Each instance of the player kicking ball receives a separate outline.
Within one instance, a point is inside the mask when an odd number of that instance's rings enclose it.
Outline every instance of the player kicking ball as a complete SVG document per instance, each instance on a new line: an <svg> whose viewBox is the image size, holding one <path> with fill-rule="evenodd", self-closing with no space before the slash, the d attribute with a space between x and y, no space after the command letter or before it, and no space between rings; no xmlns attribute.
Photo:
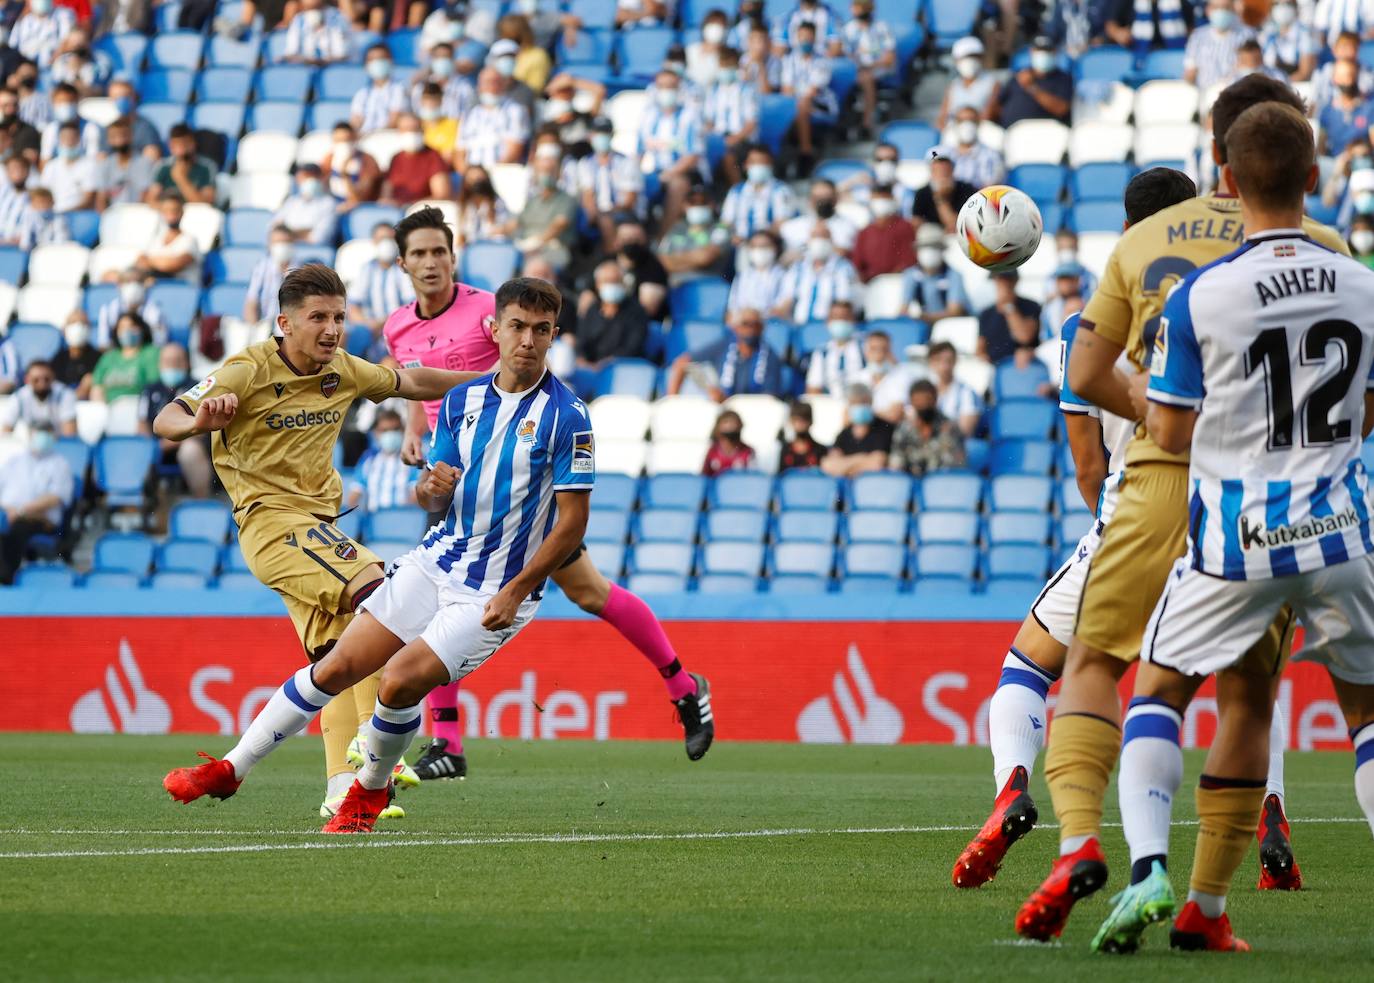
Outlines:
<svg viewBox="0 0 1374 983"><path fill-rule="evenodd" d="M382 331L391 357L401 366L428 366L486 372L498 364L499 351L492 329L495 299L490 292L455 282L454 235L439 209L428 207L415 210L394 227L400 266L410 278L417 300L392 312ZM577 542L551 576L563 593L583 610L605 621L636 647L661 676L684 730L687 757L695 762L705 755L713 740L714 726L709 683L703 676L685 671L658 619L641 597L611 582L596 569L583 543ZM413 767L422 780L464 778L467 770L458 718L458 680L435 689L428 697L433 741ZM412 405L403 454L413 465L423 462L422 435L436 429L441 401L431 400ZM431 523L442 521L442 514L431 516Z"/></svg>
<svg viewBox="0 0 1374 983"><path fill-rule="evenodd" d="M545 368L545 355L554 338L561 296L550 283L520 277L505 283L497 293L494 335L499 349L499 370L453 390L444 399L429 455L429 469L416 489L422 507L447 510L445 521L431 530L415 550L398 561L383 584L360 604L359 612L329 655L289 676L224 760L172 771L163 783L182 802L207 794L223 798L233 794L253 766L289 736L304 729L333 696L385 666L367 736L366 762L324 833L370 832L388 801L393 770L420 725L421 703L428 691L472 673L535 616L545 580L580 541L585 529L595 475L593 433L583 404Z"/></svg>
<svg viewBox="0 0 1374 983"><path fill-rule="evenodd" d="M337 273L321 264L309 264L286 273L279 291L281 336L252 346L231 357L214 373L161 409L152 427L159 437L176 441L212 432L213 462L232 503L240 548L254 576L281 595L308 658L313 662L325 656L340 638L358 604L382 583L383 565L377 556L339 531L333 524L340 511L343 484L331 460L349 405L360 396L376 402L398 395L410 399L435 399L476 374L421 367L399 370L379 367L343 351L346 291ZM353 777L344 755L357 726L360 703L375 702L376 680L361 676L355 689L342 688L324 716L327 772L331 785ZM347 783L336 791L326 788L326 803L346 791Z"/></svg>
<svg viewBox="0 0 1374 983"><path fill-rule="evenodd" d="M1297 659L1326 664L1356 748L1356 797L1374 829L1374 542L1361 441L1374 424L1374 272L1316 242L1302 231L1304 196L1318 181L1312 129L1302 113L1290 106L1267 102L1244 111L1227 132L1222 182L1239 195L1247 237L1241 249L1185 278L1167 299L1151 359L1146 426L1156 445L1174 454L1190 449L1191 516L1186 556L1177 560L1147 627L1126 736L1120 781L1137 807L1122 817L1133 857L1143 854L1173 900L1165 872L1171 805L1183 777L1179 727L1188 703L1207 676L1218 672L1218 726L1236 725L1249 741L1249 753L1233 759L1228 771L1203 774L1197 791L1198 855L1186 903L1169 936L1174 948L1246 951L1250 946L1234 936L1225 910L1228 887L1249 846L1251 820L1264 795L1270 708L1283 663L1258 666L1243 657L1286 604L1296 612L1308 634ZM1099 935L1103 947L1132 951L1145 925L1132 894L1158 892L1143 883L1126 891ZM1128 769L1125 751L1139 750Z"/></svg>

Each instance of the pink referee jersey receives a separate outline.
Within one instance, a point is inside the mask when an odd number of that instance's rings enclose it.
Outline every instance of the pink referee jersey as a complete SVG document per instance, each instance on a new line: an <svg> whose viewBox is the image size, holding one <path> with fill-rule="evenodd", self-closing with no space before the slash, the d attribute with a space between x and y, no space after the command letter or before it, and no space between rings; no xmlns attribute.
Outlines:
<svg viewBox="0 0 1374 983"><path fill-rule="evenodd" d="M402 368L425 366L453 371L484 371L495 365L499 356L498 347L491 333L494 322L495 297L493 293L463 284L455 284L453 300L434 317L425 318L418 315L418 300L397 309L388 317L383 330L385 342L391 355ZM443 400L423 403L432 430Z"/></svg>

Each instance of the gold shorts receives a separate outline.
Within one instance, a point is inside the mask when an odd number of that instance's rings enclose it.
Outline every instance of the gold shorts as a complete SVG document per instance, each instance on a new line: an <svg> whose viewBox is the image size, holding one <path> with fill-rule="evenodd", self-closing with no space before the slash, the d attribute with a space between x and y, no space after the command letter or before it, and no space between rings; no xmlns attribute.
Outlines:
<svg viewBox="0 0 1374 983"><path fill-rule="evenodd" d="M304 512L260 507L252 509L239 528L239 546L249 567L256 578L282 596L308 658L316 662L340 636L354 613L345 595L346 586L370 565L382 566L382 561L372 552L341 532L330 522Z"/></svg>

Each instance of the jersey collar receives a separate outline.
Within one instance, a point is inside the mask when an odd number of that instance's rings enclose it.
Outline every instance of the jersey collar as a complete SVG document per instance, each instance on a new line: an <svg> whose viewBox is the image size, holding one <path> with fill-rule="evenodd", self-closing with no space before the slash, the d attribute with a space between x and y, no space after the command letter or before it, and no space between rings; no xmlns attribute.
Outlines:
<svg viewBox="0 0 1374 983"><path fill-rule="evenodd" d="M1255 243L1273 239L1296 238L1307 238L1305 230L1298 228L1279 228L1265 230L1246 237L1246 242Z"/></svg>
<svg viewBox="0 0 1374 983"><path fill-rule="evenodd" d="M415 303L415 311L417 319L423 321L433 320L441 316L449 310L457 300L459 294L460 284L455 282L450 300L438 311L434 315L427 317L421 314L418 297Z"/></svg>
<svg viewBox="0 0 1374 983"><path fill-rule="evenodd" d="M517 392L509 392L499 387L496 383L496 373L492 374L491 388L503 399L519 400L540 388L548 377L549 371L547 365L534 385L523 391Z"/></svg>
<svg viewBox="0 0 1374 983"><path fill-rule="evenodd" d="M309 374L302 371L295 366L287 357L284 350L283 340L280 336L274 339L276 343L276 353L289 370L297 376L305 377Z"/></svg>

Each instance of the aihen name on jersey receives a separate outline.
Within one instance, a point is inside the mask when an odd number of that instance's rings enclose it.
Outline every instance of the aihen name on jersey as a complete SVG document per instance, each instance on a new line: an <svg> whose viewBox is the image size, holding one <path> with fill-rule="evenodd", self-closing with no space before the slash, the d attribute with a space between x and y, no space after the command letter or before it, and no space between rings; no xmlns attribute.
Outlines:
<svg viewBox="0 0 1374 983"><path fill-rule="evenodd" d="M1242 549L1274 549L1313 540L1329 534L1357 527L1361 521L1356 509L1352 506L1343 512L1325 516L1312 516L1297 524L1273 526L1267 529L1261 522L1252 523L1248 516L1242 515L1239 522L1239 532Z"/></svg>
<svg viewBox="0 0 1374 983"><path fill-rule="evenodd" d="M316 412L303 410L292 414L273 413L266 416L265 421L268 428L274 431L285 429L293 429L338 423L342 417L341 410L328 410Z"/></svg>
<svg viewBox="0 0 1374 983"><path fill-rule="evenodd" d="M1269 276L1266 281L1255 281L1255 287L1262 306L1267 306L1270 302L1301 293L1321 292L1336 293L1336 271L1330 268L1305 266L1297 269L1289 269ZM1289 251L1286 255L1292 255L1293 245L1281 244L1274 247L1276 251L1285 249Z"/></svg>

